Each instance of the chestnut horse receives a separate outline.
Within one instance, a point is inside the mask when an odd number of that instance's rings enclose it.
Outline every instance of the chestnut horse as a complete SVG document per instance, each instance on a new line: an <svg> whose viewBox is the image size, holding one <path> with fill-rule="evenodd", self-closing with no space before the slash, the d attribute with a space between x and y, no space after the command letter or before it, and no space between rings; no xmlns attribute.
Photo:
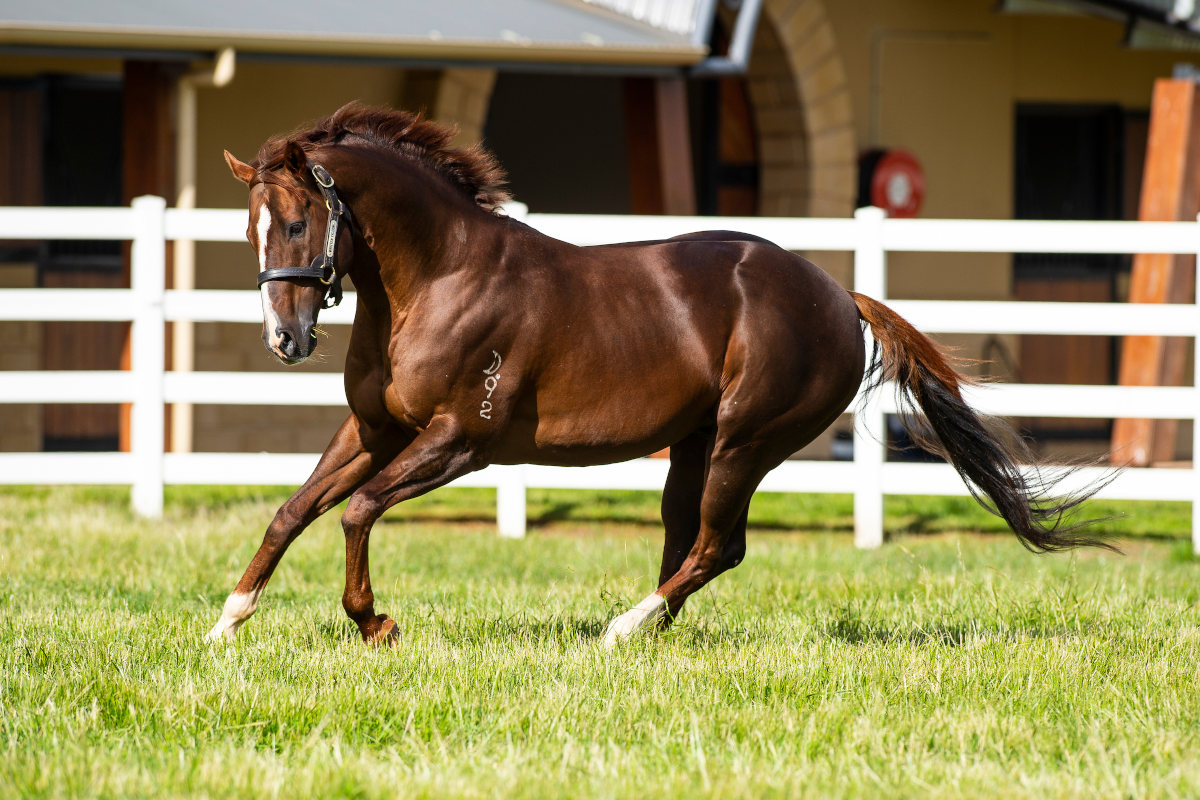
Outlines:
<svg viewBox="0 0 1200 800"><path fill-rule="evenodd" d="M395 639L396 622L375 610L367 562L371 526L386 509L490 464L589 465L618 462L670 447L670 467L661 502L665 541L657 589L609 624L603 639L609 645L645 627L669 624L691 594L744 559L749 500L765 474L824 430L847 408L867 373L871 388L889 379L923 412L933 435L913 416L904 417L913 437L938 449L1035 552L1099 543L1062 524L1061 515L1080 499L1048 500L1018 466L1026 454L963 402L960 377L929 340L884 305L844 289L807 260L754 236L717 230L660 241L581 247L559 241L494 211L507 197L500 168L483 149L452 149L448 130L408 113L350 104L304 131L266 141L251 164L224 153L233 174L249 188L248 240L258 257L266 349L290 365L312 354L318 311L341 297L340 280L349 275L358 291L344 378L350 412L305 484L280 508L209 638L230 638L251 614L286 548L314 519L349 497L342 519L346 548L345 610L368 643ZM876 339L873 358L866 365L863 323Z"/></svg>

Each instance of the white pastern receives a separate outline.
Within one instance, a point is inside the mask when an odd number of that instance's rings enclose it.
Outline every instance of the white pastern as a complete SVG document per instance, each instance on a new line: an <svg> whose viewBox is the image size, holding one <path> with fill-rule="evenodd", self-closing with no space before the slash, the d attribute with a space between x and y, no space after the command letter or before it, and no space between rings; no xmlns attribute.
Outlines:
<svg viewBox="0 0 1200 800"><path fill-rule="evenodd" d="M272 219L268 205L265 200L259 208L256 228L258 243L258 253L261 272L267 270L267 251ZM281 328L280 321L271 304L269 294L270 282L261 285L260 289L264 318L264 322L270 344L274 347L278 347L281 342L281 336L276 332Z"/></svg>
<svg viewBox="0 0 1200 800"><path fill-rule="evenodd" d="M207 635L206 640L213 642L224 640L232 642L239 627L251 616L255 613L262 590L261 589L248 593L241 593L235 592L229 595L224 605L222 615L219 621Z"/></svg>
<svg viewBox="0 0 1200 800"><path fill-rule="evenodd" d="M606 629L603 639L604 647L613 648L617 643L628 639L638 631L653 626L667 614L667 608L665 598L653 592L640 602L633 608L612 620Z"/></svg>

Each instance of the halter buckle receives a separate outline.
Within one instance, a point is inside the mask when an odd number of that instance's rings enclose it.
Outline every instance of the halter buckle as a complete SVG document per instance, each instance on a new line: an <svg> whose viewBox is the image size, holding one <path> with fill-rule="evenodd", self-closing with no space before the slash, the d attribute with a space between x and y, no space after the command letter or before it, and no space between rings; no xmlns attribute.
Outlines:
<svg viewBox="0 0 1200 800"><path fill-rule="evenodd" d="M318 164L313 166L311 171L317 183L321 186L327 189L331 189L334 185L334 181L332 177L322 165Z"/></svg>

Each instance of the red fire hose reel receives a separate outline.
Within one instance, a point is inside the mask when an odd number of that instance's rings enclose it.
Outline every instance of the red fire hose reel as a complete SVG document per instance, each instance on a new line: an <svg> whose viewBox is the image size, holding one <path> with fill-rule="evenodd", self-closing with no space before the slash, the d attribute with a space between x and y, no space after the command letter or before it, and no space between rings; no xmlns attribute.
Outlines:
<svg viewBox="0 0 1200 800"><path fill-rule="evenodd" d="M925 177L920 164L914 155L904 149L878 149L865 152L859 159L859 206L873 205L884 209L890 217L914 217L920 212L925 193Z"/></svg>

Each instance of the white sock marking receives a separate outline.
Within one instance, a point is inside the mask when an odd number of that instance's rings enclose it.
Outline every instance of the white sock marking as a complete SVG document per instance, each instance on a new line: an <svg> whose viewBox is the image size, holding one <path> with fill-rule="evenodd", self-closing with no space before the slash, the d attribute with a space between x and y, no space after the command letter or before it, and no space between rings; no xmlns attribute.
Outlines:
<svg viewBox="0 0 1200 800"><path fill-rule="evenodd" d="M231 592L224 605L222 615L218 622L207 635L206 639L213 642L222 640L233 641L239 627L251 616L255 613L262 590L261 589L248 593Z"/></svg>
<svg viewBox="0 0 1200 800"><path fill-rule="evenodd" d="M621 641L629 639L634 633L655 624L667 614L667 608L665 599L654 592L645 598L633 608L612 620L606 629L603 639L603 643L607 648L611 648Z"/></svg>

